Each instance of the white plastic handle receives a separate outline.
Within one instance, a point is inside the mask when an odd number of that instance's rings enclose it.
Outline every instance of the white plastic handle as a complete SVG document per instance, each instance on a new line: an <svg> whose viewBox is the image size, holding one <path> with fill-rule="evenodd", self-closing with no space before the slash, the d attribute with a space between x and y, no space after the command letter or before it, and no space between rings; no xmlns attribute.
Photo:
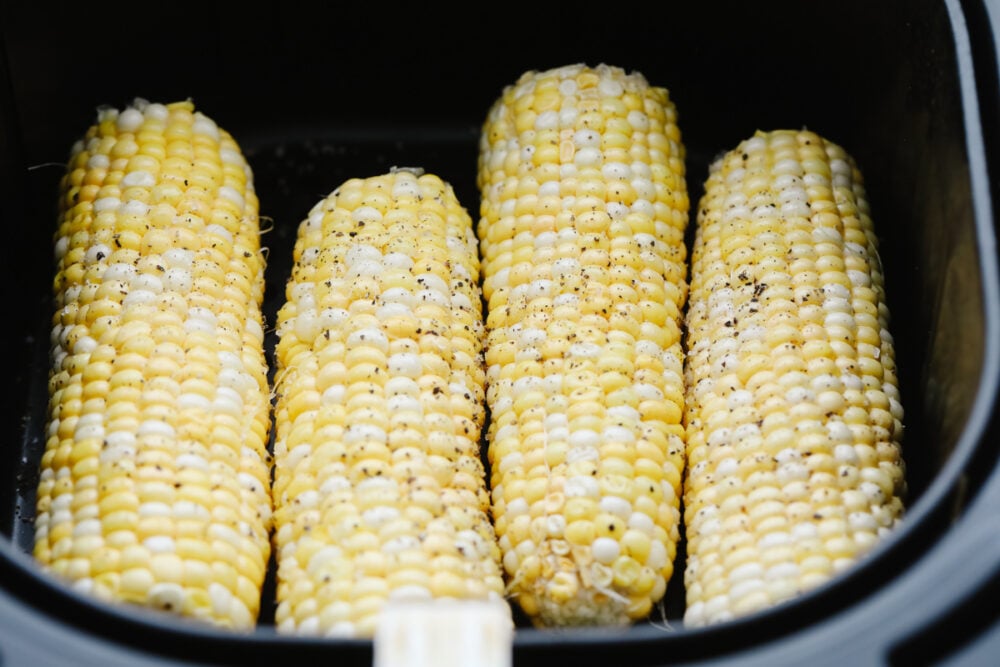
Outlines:
<svg viewBox="0 0 1000 667"><path fill-rule="evenodd" d="M512 643L514 628L509 605L504 601L469 601L447 600L412 601L389 602L381 612L374 639L374 667L512 667Z"/></svg>

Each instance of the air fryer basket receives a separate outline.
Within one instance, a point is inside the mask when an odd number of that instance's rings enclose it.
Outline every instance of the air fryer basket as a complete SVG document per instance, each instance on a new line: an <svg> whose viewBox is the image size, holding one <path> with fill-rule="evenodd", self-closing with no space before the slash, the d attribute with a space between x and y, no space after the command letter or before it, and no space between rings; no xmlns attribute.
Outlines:
<svg viewBox="0 0 1000 667"><path fill-rule="evenodd" d="M288 275L296 226L315 202L347 178L404 166L423 167L450 182L473 217L478 213L475 166L479 126L491 101L524 71L578 62L614 64L643 72L651 82L668 87L679 111L693 212L711 159L758 129L807 126L841 144L856 157L866 177L887 283L906 424L904 447L910 492L905 522L866 559L832 583L778 608L714 628L683 627L683 548L663 606L631 629L537 630L518 617L513 650L515 665L541 665L557 660L579 665L782 664L926 664L945 660L970 661L1000 649L1000 493L998 399L1000 380L1000 295L994 205L1000 144L1000 86L992 27L1000 22L997 3L969 0L718 3L660 3L633 15L540 5L518 13L484 5L486 20L419 4L400 9L365 6L266 4L182 0L140 11L134 4L5 3L0 9L0 209L8 239L3 246L4 302L10 308L3 334L9 369L0 470L0 665L276 664L292 660L343 665L371 665L372 642L278 637L273 627L273 580L267 582L260 627L249 635L236 635L147 611L95 603L41 574L30 557L35 483L43 442L55 191L68 151L102 104L121 106L137 96L159 102L189 97L239 140L253 168L263 216L274 224L263 240L269 246L265 314L272 323Z"/></svg>

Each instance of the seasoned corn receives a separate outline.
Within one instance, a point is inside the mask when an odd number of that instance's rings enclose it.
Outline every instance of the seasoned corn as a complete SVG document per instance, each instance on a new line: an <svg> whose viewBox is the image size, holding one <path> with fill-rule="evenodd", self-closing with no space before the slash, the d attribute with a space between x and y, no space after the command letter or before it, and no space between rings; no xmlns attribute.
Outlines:
<svg viewBox="0 0 1000 667"><path fill-rule="evenodd" d="M503 583L480 450L480 435L485 421L482 310L477 249L471 219L449 186L434 174L398 168L387 174L348 180L315 206L300 225L294 252L294 265L277 323L274 492L277 566L277 629L284 634L372 638L386 602L398 600L503 600Z"/></svg>
<svg viewBox="0 0 1000 667"><path fill-rule="evenodd" d="M504 91L489 112L481 133L478 182L482 196L478 230L487 304L487 403L492 415L488 433L493 512L510 595L537 626L624 625L646 616L663 597L673 569L680 524L679 497L683 465L681 313L686 295L686 251L684 240L688 211L683 145L669 92L617 67L574 65L526 73Z"/></svg>
<svg viewBox="0 0 1000 667"><path fill-rule="evenodd" d="M839 146L810 131L780 130L755 134L712 164L698 211L687 316L686 411L688 464L684 492L687 550L685 623L694 627L724 621L775 605L820 585L851 566L895 526L902 514L905 483L900 444L903 428L892 340L876 237L861 174L851 157Z"/></svg>
<svg viewBox="0 0 1000 667"><path fill-rule="evenodd" d="M124 110L101 108L97 121L74 147L60 190L51 346L50 405L37 497L35 557L49 571L96 597L150 606L239 630L254 627L270 550L269 407L261 311L264 263L259 243L258 208L251 170L232 137L187 101L164 105L139 100Z"/></svg>

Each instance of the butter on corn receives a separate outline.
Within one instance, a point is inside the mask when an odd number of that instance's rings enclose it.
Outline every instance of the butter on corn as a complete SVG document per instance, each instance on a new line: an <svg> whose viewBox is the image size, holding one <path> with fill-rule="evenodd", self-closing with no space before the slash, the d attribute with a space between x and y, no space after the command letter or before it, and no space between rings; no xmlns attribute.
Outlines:
<svg viewBox="0 0 1000 667"><path fill-rule="evenodd" d="M479 260L471 219L446 181L422 170L394 169L387 174L347 180L313 208L300 224L294 250L294 264L277 320L274 491L277 570L276 628L283 634L373 638L386 603L410 600L504 600L499 551L490 518L487 484L479 440L485 420L482 310Z"/></svg>
<svg viewBox="0 0 1000 667"><path fill-rule="evenodd" d="M643 75L612 66L575 64L544 71L528 71L504 90L490 110L481 131L478 180L482 199L478 228L487 314L487 403L491 412L488 439L493 511L510 596L537 626L624 625L646 616L663 597L673 569L680 524L679 496L683 462L683 356L680 323L686 292L686 249L684 241L689 205L685 177L685 154L674 105L666 89L650 85Z"/></svg>
<svg viewBox="0 0 1000 667"><path fill-rule="evenodd" d="M766 608L811 590L852 566L900 521L906 488L901 448L903 421L878 243L860 170L843 148L808 130L758 131L712 164L697 215L687 316L686 413L688 465L684 490L687 548L685 624L695 626L721 622Z"/></svg>
<svg viewBox="0 0 1000 667"><path fill-rule="evenodd" d="M97 598L140 604L242 631L254 627L270 551L269 402L261 311L264 264L252 172L234 139L188 100L165 105L139 100L125 109L101 108L96 122L73 148L60 188L51 344L50 400L38 489L34 555L46 570Z"/></svg>

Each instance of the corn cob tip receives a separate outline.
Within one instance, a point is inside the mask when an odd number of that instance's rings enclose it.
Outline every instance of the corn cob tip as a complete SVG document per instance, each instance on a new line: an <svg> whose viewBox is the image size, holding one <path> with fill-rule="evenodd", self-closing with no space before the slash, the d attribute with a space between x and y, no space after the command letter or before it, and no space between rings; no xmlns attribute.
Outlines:
<svg viewBox="0 0 1000 667"><path fill-rule="evenodd" d="M423 167L405 166L394 166L389 169L389 174L394 174L403 172L410 173L418 177L427 173Z"/></svg>

